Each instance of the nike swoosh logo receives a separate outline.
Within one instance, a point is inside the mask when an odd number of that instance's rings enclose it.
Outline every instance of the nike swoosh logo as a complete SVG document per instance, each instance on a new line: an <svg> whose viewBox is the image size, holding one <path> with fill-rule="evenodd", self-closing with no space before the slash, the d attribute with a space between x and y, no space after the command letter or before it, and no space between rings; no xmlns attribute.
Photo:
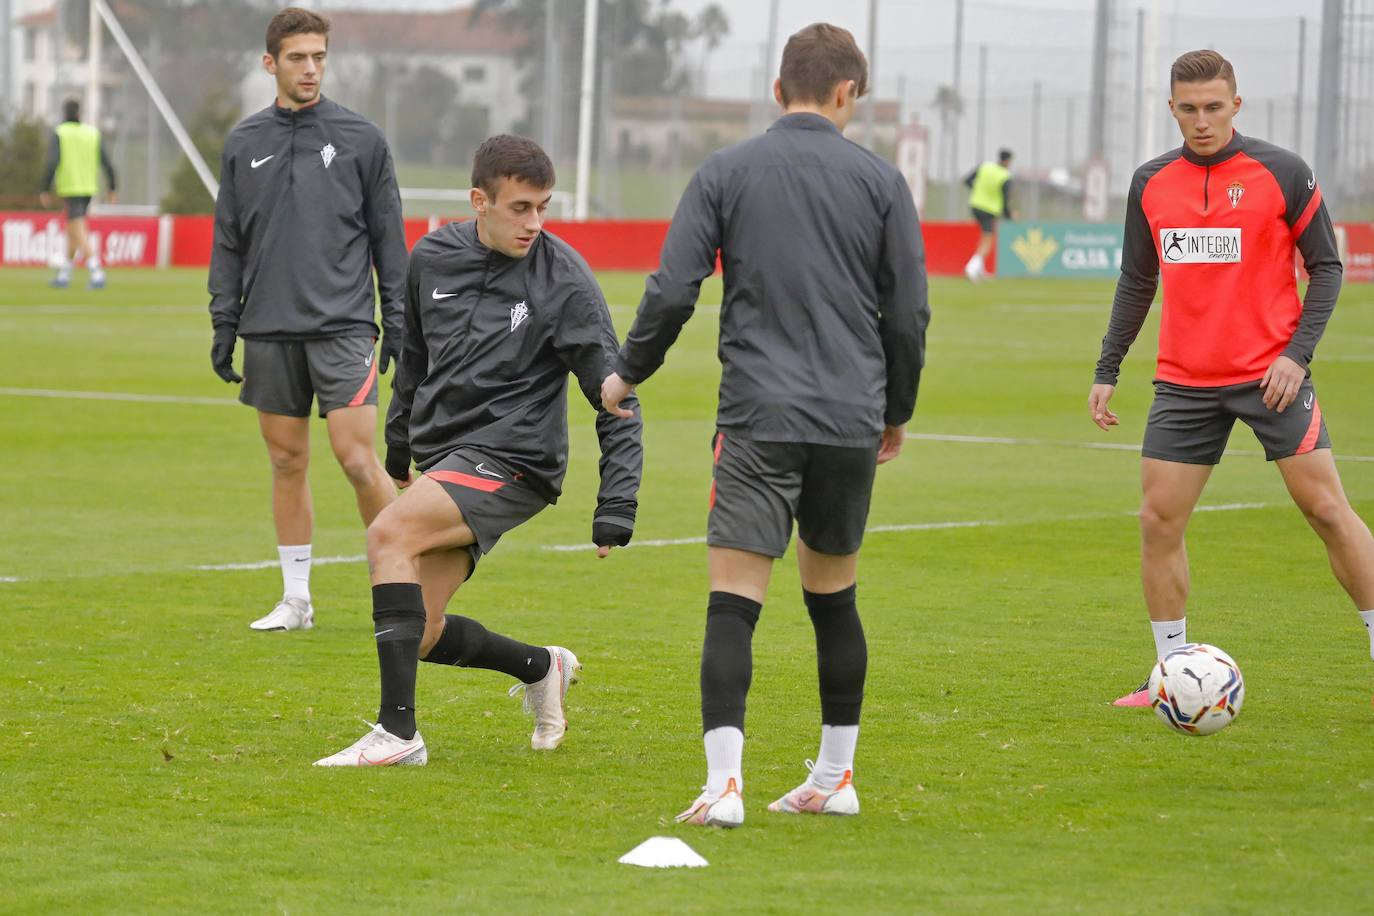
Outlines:
<svg viewBox="0 0 1374 916"><path fill-rule="evenodd" d="M395 628L388 628L388 629L380 631L374 633L374 637L379 637L388 633L392 632Z"/></svg>
<svg viewBox="0 0 1374 916"><path fill-rule="evenodd" d="M431 295L434 300L440 300L452 297L458 295L457 292L441 294L436 287Z"/></svg>
<svg viewBox="0 0 1374 916"><path fill-rule="evenodd" d="M1309 180L1307 184L1308 189L1311 190L1315 188L1315 175L1312 175Z"/></svg>
<svg viewBox="0 0 1374 916"><path fill-rule="evenodd" d="M256 169L271 159L275 157L275 153L261 159L257 159L255 158L251 160L250 165L251 169Z"/></svg>
<svg viewBox="0 0 1374 916"><path fill-rule="evenodd" d="M499 479L503 479L500 474L486 469L484 467L484 463L479 463L473 468L479 473Z"/></svg>
<svg viewBox="0 0 1374 916"><path fill-rule="evenodd" d="M1181 635L1182 631L1176 633L1166 634L1166 638L1171 639L1175 638Z"/></svg>

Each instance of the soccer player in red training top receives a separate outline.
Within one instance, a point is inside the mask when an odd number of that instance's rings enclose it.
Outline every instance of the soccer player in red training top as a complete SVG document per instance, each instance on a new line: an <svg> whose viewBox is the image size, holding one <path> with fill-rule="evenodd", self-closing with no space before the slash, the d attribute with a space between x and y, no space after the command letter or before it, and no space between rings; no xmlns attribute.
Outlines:
<svg viewBox="0 0 1374 916"><path fill-rule="evenodd" d="M1187 642L1185 614L1190 579L1183 533L1214 465L1219 463L1236 418L1249 425L1280 472L1294 501L1326 545L1332 568L1371 631L1371 653L1374 658L1374 539L1344 494L1308 366L1339 294L1342 272L1334 231L1313 172L1296 154L1235 132L1231 123L1241 107L1231 63L1213 50L1184 53L1172 64L1170 109L1181 130L1185 145L1141 166L1134 175L1128 198L1121 274L1088 405L1093 422L1106 431L1119 422L1109 406L1122 359L1141 328L1160 280L1164 288L1154 399L1147 422L1142 451L1142 581L1158 657ZM1293 267L1295 246L1311 276L1305 300L1299 300ZM1145 685L1115 701L1118 706L1149 706Z"/></svg>
<svg viewBox="0 0 1374 916"><path fill-rule="evenodd" d="M867 86L868 64L848 30L818 22L789 37L773 94L786 111L765 134L714 153L693 177L672 220L657 272L648 278L635 322L602 388L603 405L630 417L622 399L656 370L694 308L701 281L714 272L718 250L724 271L719 354L722 366L708 531L710 590L700 675L707 781L703 791L677 819L707 826L736 827L744 821L742 762L746 701L752 675L752 638L776 558L783 556L797 521L797 559L804 600L815 632L822 729L819 752L807 780L768 806L777 812L854 815L860 808L852 777L867 666L867 647L856 599L856 571L877 465L897 457L914 410L929 318L923 246L915 207L904 179L892 165L841 135Z"/></svg>

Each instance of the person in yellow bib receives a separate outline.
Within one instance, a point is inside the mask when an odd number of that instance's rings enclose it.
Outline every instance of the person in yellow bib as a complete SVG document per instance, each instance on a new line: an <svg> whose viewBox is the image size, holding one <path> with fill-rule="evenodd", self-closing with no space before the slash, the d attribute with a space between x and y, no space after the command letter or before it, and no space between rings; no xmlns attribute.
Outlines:
<svg viewBox="0 0 1374 916"><path fill-rule="evenodd" d="M53 202L52 189L62 198L66 208L68 245L65 257L51 283L53 287L64 288L70 284L73 265L84 261L90 271L89 288L98 289L105 285L105 275L98 251L91 249L85 218L90 202L98 193L98 173L103 169L106 179L108 203L116 202L116 177L113 167L104 150L99 129L79 122L80 106L75 99L64 103L64 121L56 128L51 141L40 196L43 207L51 207Z"/></svg>
<svg viewBox="0 0 1374 916"><path fill-rule="evenodd" d="M988 161L981 164L964 179L965 183L970 189L969 204L973 217L978 223L981 231L977 249L965 266L965 273L968 279L975 282L986 277L985 259L992 250L995 240L996 223L1000 217L1015 218L1011 206L1011 187L1010 166L1013 155L1011 150L1003 148L999 152L997 162Z"/></svg>

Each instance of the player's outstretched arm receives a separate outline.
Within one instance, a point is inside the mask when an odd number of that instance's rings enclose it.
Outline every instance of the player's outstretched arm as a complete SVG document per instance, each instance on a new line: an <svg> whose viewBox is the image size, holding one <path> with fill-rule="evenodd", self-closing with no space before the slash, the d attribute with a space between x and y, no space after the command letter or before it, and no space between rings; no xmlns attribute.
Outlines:
<svg viewBox="0 0 1374 916"><path fill-rule="evenodd" d="M1088 400L1088 405L1091 418L1099 427L1105 431L1119 424L1119 417L1109 409L1108 404L1114 392L1115 385L1098 383L1092 386Z"/></svg>
<svg viewBox="0 0 1374 916"><path fill-rule="evenodd" d="M603 386L606 381L606 369L615 358L619 346L605 300L593 277L587 274L565 304L555 339L555 348L576 379L589 404L597 411L596 428L601 450L599 491L592 526L592 538L599 558L605 558L613 547L627 545L633 534L637 508L637 494L642 476L642 422L637 399L628 391L616 399L616 413L604 406Z"/></svg>

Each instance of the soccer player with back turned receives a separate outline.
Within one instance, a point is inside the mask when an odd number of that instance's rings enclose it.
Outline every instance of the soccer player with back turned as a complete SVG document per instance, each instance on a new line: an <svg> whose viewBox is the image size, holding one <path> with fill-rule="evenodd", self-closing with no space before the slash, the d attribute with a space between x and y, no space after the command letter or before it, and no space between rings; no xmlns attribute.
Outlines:
<svg viewBox="0 0 1374 916"><path fill-rule="evenodd" d="M822 720L821 751L807 781L769 805L774 811L857 814L852 775L868 653L856 603L856 568L877 465L897 456L914 407L929 316L921 235L909 188L896 168L841 135L867 85L867 63L849 31L817 23L790 37L773 91L786 112L765 134L712 155L689 183L672 222L656 273L649 278L636 320L603 391L603 403L611 409L658 368L694 308L701 282L714 271L718 250L725 274L719 350L722 367L708 540L711 589L701 667L702 714L708 773L705 789L678 820L733 828L744 821L742 757L746 697L752 674L752 636L775 560L786 551L794 518L798 525L797 557L804 597L815 631Z"/></svg>
<svg viewBox="0 0 1374 916"><path fill-rule="evenodd" d="M270 612L249 625L257 631L310 629L314 616L309 588L313 511L307 476L312 398L327 423L332 450L353 488L364 525L395 498L395 491L375 453L377 379L400 349L406 250L399 195L386 139L373 123L320 95L328 45L329 21L309 10L286 8L274 16L267 29L263 67L276 78L277 96L273 104L241 121L228 136L223 153L209 282L214 340L211 355L214 371L227 382L243 382L239 400L256 408L272 467L272 502L284 587L283 597ZM374 356L376 300L374 265L384 327L379 356ZM242 377L232 368L236 336L245 340Z"/></svg>
<svg viewBox="0 0 1374 916"><path fill-rule="evenodd" d="M1121 273L1088 404L1092 420L1105 431L1120 422L1109 407L1123 358L1142 327L1160 281L1164 285L1154 400L1147 420L1142 450L1141 567L1143 590L1159 659L1185 642L1189 574L1183 533L1213 468L1220 461L1236 419L1248 424L1279 471L1293 500L1325 544L1332 569L1368 627L1374 624L1374 537L1346 499L1308 367L1337 299L1343 274L1333 228L1313 171L1294 153L1234 131L1232 123L1241 106L1232 65L1215 50L1185 53L1172 64L1170 108L1185 143L1136 169L1128 195ZM1304 299L1299 298L1294 272L1295 248L1311 277ZM1117 706L1150 706L1146 684L1115 701Z"/></svg>
<svg viewBox="0 0 1374 916"><path fill-rule="evenodd" d="M537 750L552 750L565 734L564 697L580 666L574 653L560 646L534 646L494 633L470 617L444 614L451 597L503 534L528 520L559 498L568 458L567 383L571 371L592 407L600 407L600 386L618 345L607 306L587 264L569 245L541 230L555 178L548 155L530 139L503 135L487 139L475 153L470 198L477 220L444 225L421 240L412 253L406 287L405 339L386 425L387 472L407 489L368 528L368 554L382 697L376 726L351 746L316 763L322 766L414 765L427 763L427 749L414 721L417 662L495 670L515 677L536 722L530 745ZM599 409L596 425L601 447L600 486L591 532L600 557L628 543L633 532L642 462L639 415L623 420ZM424 473L412 480L411 458Z"/></svg>

